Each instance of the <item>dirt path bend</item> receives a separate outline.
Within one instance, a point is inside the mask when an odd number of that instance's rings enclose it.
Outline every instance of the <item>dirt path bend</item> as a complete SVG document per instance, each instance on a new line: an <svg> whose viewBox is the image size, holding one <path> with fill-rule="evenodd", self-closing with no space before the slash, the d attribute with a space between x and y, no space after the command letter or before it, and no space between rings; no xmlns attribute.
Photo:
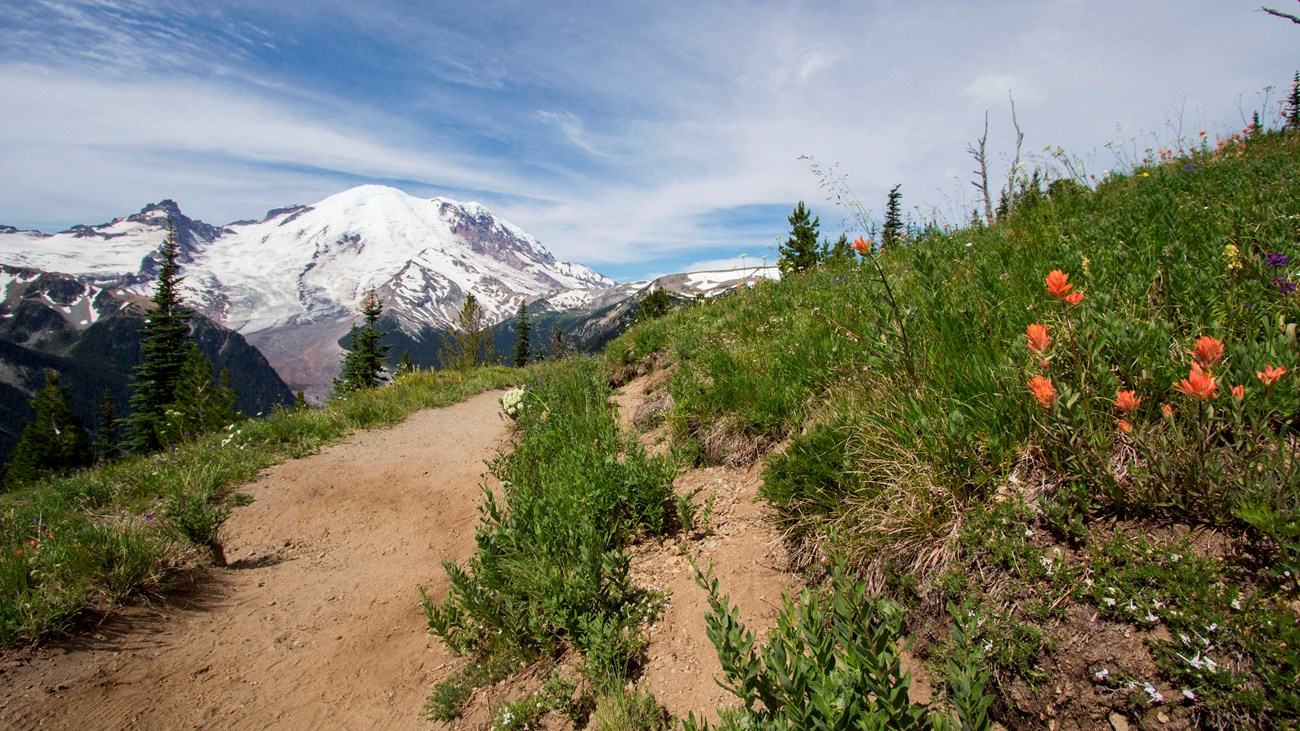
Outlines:
<svg viewBox="0 0 1300 731"><path fill-rule="evenodd" d="M472 553L485 464L506 432L493 392L454 406L420 412L391 429L361 433L314 456L276 466L242 490L255 498L252 504L236 510L225 527L229 568L213 570L197 589L158 608L134 608L89 634L0 660L0 728L138 729L425 729L419 713L442 666L452 659L440 642L428 635L416 587L423 586L439 597L447 588L442 559L463 560Z"/></svg>

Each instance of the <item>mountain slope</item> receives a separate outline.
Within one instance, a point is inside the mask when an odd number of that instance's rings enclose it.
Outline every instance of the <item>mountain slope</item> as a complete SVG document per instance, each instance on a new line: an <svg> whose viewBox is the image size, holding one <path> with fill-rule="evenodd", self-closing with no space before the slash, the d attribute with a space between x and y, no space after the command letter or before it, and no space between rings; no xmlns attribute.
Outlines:
<svg viewBox="0 0 1300 731"><path fill-rule="evenodd" d="M27 402L44 383L44 370L57 370L69 392L74 410L92 432L97 428L97 412L106 390L112 393L119 415L126 413L131 392L130 378L140 359L140 332L151 303L145 298L122 290L99 288L66 275L0 265L0 396L0 465L5 462L31 412ZM288 405L294 397L264 357L239 334L220 326L200 314L191 321L192 333L201 352L212 362L216 371L227 370L237 394L236 407L245 414L265 413L278 404Z"/></svg>
<svg viewBox="0 0 1300 731"><path fill-rule="evenodd" d="M535 298L564 290L613 286L613 281L581 265L557 261L535 238L478 204L413 197L389 186L367 185L339 193L313 205L272 209L262 221L239 221L219 228L185 217L172 200L148 206L139 213L98 226L80 226L52 236L0 227L0 263L71 274L90 284L147 294L156 268L154 252L165 236L168 218L174 222L183 255L183 297L205 316L241 333L262 350L288 384L320 395L327 391L342 355L337 342L352 326L358 301L374 287L393 322L410 335L450 326L469 292L474 293L493 323L512 314L520 297Z"/></svg>

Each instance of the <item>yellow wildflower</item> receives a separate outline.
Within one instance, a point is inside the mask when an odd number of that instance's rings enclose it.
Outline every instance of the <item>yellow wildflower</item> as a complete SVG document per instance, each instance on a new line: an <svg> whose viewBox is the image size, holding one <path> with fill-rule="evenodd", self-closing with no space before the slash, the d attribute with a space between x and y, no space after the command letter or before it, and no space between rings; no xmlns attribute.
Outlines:
<svg viewBox="0 0 1300 731"><path fill-rule="evenodd" d="M1224 247L1222 256L1229 270L1241 269L1242 265L1239 259L1240 250L1233 244L1228 244Z"/></svg>

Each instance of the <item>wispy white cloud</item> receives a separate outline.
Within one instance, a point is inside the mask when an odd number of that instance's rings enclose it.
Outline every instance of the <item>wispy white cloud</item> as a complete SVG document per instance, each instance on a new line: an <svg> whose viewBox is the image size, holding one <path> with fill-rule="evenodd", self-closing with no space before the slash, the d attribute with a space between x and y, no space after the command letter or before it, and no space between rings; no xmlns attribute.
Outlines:
<svg viewBox="0 0 1300 731"><path fill-rule="evenodd" d="M0 82L8 105L0 120L0 220L85 222L94 215L120 215L161 196L176 197L187 210L221 222L370 180L397 181L414 193L474 196L541 238L561 258L650 269L767 251L788 227L782 215L766 223L720 213L789 207L802 198L818 208L827 235L838 234L843 213L827 202L801 153L840 164L858 196L877 209L891 186L901 182L906 204L965 221L970 163L965 151L990 111L990 151L1002 166L1012 138L1006 92L1014 93L1028 151L1059 144L1085 155L1125 130L1162 132L1172 105L1187 99L1186 126L1237 125L1237 94L1252 105L1255 88L1286 81L1293 30L1253 12L1254 3L1212 1L971 3L595 2L542 5L521 0L460 4L334 0L267 4L241 0L226 3L42 2L20 6L0 33Z"/></svg>

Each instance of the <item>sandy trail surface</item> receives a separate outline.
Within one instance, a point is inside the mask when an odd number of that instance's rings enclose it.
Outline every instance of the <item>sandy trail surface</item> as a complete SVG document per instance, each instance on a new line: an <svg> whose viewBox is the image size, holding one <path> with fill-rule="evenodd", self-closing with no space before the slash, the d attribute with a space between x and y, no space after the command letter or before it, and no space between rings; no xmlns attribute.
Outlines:
<svg viewBox="0 0 1300 731"><path fill-rule="evenodd" d="M428 634L417 590L422 585L439 598L448 588L441 561L471 556L486 464L505 434L494 391L446 408L420 411L393 428L361 433L318 454L270 468L258 480L242 488L255 502L234 511L225 528L228 568L213 568L163 606L133 606L93 630L33 650L0 654L0 728L107 729L428 729L419 714L431 687L451 658L442 643Z"/></svg>

